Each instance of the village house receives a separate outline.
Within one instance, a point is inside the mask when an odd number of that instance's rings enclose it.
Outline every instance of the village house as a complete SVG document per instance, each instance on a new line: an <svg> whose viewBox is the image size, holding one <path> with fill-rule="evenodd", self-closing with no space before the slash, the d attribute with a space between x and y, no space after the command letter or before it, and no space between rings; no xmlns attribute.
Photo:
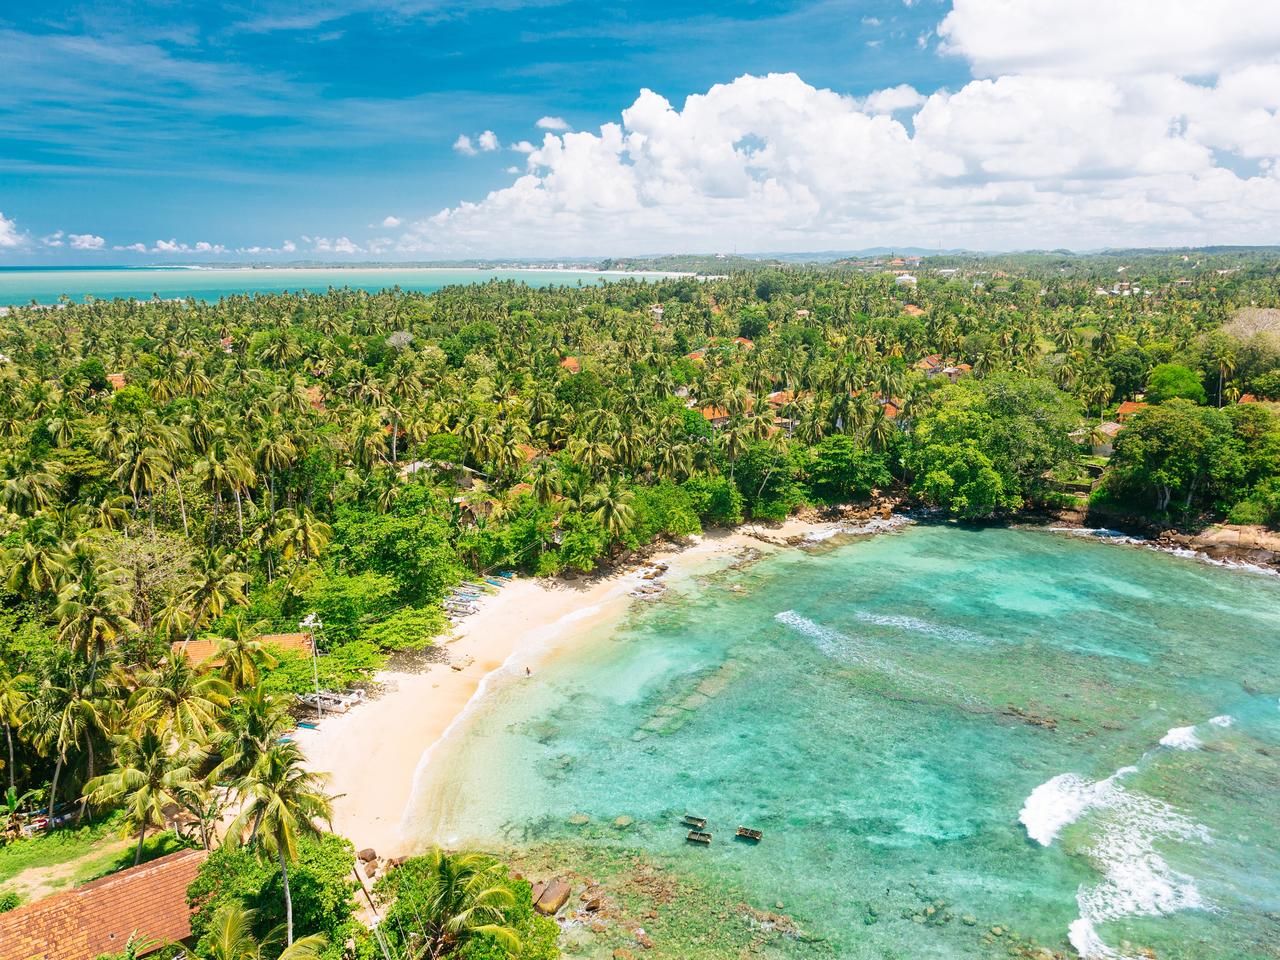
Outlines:
<svg viewBox="0 0 1280 960"><path fill-rule="evenodd" d="M567 371L571 374L578 374L581 370L581 364L579 358L575 356L566 356L560 361L559 366Z"/></svg>
<svg viewBox="0 0 1280 960"><path fill-rule="evenodd" d="M176 641L171 644L171 651L185 655L192 668L208 662L213 667L221 666L222 658L217 656L218 642L212 639L195 639L187 641ZM313 642L311 632L297 632L295 633L267 634L255 638L267 646L281 651L298 653L309 658L313 652Z"/></svg>
<svg viewBox="0 0 1280 960"><path fill-rule="evenodd" d="M1146 402L1134 401L1123 401L1117 408L1115 416L1116 421L1122 424L1126 422L1129 418L1141 410L1149 406Z"/></svg>
<svg viewBox="0 0 1280 960"><path fill-rule="evenodd" d="M94 960L100 956L122 954L133 938L135 956L143 956L191 939L190 919L192 911L187 901L187 890L208 854L203 850L183 850L142 865L128 869L0 914L0 960Z"/></svg>

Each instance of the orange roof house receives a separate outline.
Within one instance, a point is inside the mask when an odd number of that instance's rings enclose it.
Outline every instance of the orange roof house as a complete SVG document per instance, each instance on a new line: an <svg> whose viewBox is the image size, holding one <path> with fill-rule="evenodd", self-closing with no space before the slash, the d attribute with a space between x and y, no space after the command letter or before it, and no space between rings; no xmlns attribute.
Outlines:
<svg viewBox="0 0 1280 960"><path fill-rule="evenodd" d="M208 853L203 850L183 850L0 914L0 960L92 960L102 954L121 954L132 936L142 943L141 954L190 938L191 909L187 901L187 890Z"/></svg>
<svg viewBox="0 0 1280 960"><path fill-rule="evenodd" d="M325 408L324 395L322 388L318 385L310 385L305 390L311 408L316 411L323 411Z"/></svg>
<svg viewBox="0 0 1280 960"><path fill-rule="evenodd" d="M577 356L567 356L560 361L559 366L572 374L578 374L581 370L581 365Z"/></svg>
<svg viewBox="0 0 1280 960"><path fill-rule="evenodd" d="M725 408L712 405L710 405L697 410L713 427L718 427L722 426L728 422L730 418L729 412Z"/></svg>
<svg viewBox="0 0 1280 960"><path fill-rule="evenodd" d="M734 338L733 343L737 345L742 346L749 350L756 348L754 342L750 339L741 336Z"/></svg>
<svg viewBox="0 0 1280 960"><path fill-rule="evenodd" d="M127 379L123 373L113 373L107 375L107 380L113 391L117 391L123 389L127 384Z"/></svg>
<svg viewBox="0 0 1280 960"><path fill-rule="evenodd" d="M925 314L925 310L915 304L905 304L903 308L907 315L914 317L918 317Z"/></svg>
<svg viewBox="0 0 1280 960"><path fill-rule="evenodd" d="M1148 403L1136 401L1124 401L1118 407L1116 413L1116 420L1123 423L1126 418L1147 407Z"/></svg>
<svg viewBox="0 0 1280 960"><path fill-rule="evenodd" d="M198 666L207 662L214 667L221 666L222 660L217 655L218 641L214 639L196 639L188 641L177 641L171 644L171 650L176 653L183 652L192 666ZM312 634L307 632L260 635L257 639L268 646L291 652L298 652L308 657L312 654ZM0 960L8 960L1 955Z"/></svg>

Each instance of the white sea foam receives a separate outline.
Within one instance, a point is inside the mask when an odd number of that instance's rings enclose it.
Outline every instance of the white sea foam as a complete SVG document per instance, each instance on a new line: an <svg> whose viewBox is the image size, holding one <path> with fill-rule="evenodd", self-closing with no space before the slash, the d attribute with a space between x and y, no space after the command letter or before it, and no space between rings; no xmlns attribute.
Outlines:
<svg viewBox="0 0 1280 960"><path fill-rule="evenodd" d="M1028 836L1045 846L1050 845L1062 829L1078 820L1088 810L1105 805L1112 799L1120 778L1135 771L1137 767L1125 767L1103 781L1092 781L1073 773L1061 774L1035 788L1024 803L1018 819L1026 827Z"/></svg>
<svg viewBox="0 0 1280 960"><path fill-rule="evenodd" d="M1211 718L1208 722L1212 725L1221 728L1227 728L1231 726L1235 723L1235 718L1229 715L1221 715Z"/></svg>
<svg viewBox="0 0 1280 960"><path fill-rule="evenodd" d="M877 614L860 610L855 612L855 616L860 620L867 623L921 633L941 639L961 643L988 645L992 642L989 638L962 628L941 625L906 615L893 615Z"/></svg>
<svg viewBox="0 0 1280 960"><path fill-rule="evenodd" d="M1126 789L1121 780L1137 768L1127 766L1104 780L1095 782L1070 773L1059 775L1037 788L1029 796L1019 817L1030 837L1045 845L1052 843L1062 828L1091 812L1090 832L1075 850L1087 857L1103 876L1096 884L1082 885L1076 896L1081 917L1070 925L1070 942L1085 960L1119 959L1122 955L1108 947L1096 930L1098 924L1130 916L1160 916L1187 909L1208 909L1210 905L1202 897L1193 878L1173 869L1156 850L1156 845L1170 840L1212 842L1207 830L1163 801Z"/></svg>
<svg viewBox="0 0 1280 960"><path fill-rule="evenodd" d="M915 523L911 517L900 514L893 514L888 519L876 517L859 524L837 523L827 528L809 532L804 539L811 542L821 542L838 535L859 536L889 532Z"/></svg>
<svg viewBox="0 0 1280 960"><path fill-rule="evenodd" d="M1194 726L1172 727L1160 741L1160 745L1180 750L1194 750L1202 746L1202 742L1196 735Z"/></svg>
<svg viewBox="0 0 1280 960"><path fill-rule="evenodd" d="M862 663L868 663L869 659L862 651L858 650L853 639L837 631L819 624L801 615L792 609L775 614L774 620L799 632L812 640L820 651L830 657L851 660Z"/></svg>
<svg viewBox="0 0 1280 960"><path fill-rule="evenodd" d="M1216 558L1195 549L1184 547L1173 547L1151 542L1144 538L1131 536L1119 531L1106 528L1081 528L1061 526L1051 526L1044 528L1050 532L1061 533L1113 543L1133 545L1159 552L1216 566L1276 577L1280 577L1280 570L1244 561Z"/></svg>

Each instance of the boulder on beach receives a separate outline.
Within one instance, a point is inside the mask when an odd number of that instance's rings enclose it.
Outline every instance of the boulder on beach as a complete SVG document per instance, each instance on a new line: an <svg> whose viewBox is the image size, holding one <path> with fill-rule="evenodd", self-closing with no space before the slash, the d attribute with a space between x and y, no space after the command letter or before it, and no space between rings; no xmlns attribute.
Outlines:
<svg viewBox="0 0 1280 960"><path fill-rule="evenodd" d="M534 905L538 912L548 916L553 916L563 907L570 897L572 890L568 883L560 879L556 879L549 882Z"/></svg>
<svg viewBox="0 0 1280 960"><path fill-rule="evenodd" d="M364 848L357 853L357 858L362 862L367 863L377 859L376 851L372 848Z"/></svg>

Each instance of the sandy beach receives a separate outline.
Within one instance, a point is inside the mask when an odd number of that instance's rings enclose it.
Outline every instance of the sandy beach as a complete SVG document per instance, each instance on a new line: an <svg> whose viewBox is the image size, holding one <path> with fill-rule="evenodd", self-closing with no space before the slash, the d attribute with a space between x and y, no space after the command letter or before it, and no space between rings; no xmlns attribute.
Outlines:
<svg viewBox="0 0 1280 960"><path fill-rule="evenodd" d="M581 635L625 615L646 567L637 565L613 574L574 581L555 579L517 579L481 601L479 612L463 620L441 644L449 659L416 672L388 669L376 676L377 696L344 715L325 718L317 730L299 729L295 736L314 770L327 772L334 801L333 828L361 848L372 847L381 858L411 852L415 838L403 835L401 825L407 805L430 775L429 752L464 720L468 705L498 684L516 681L547 656L570 647ZM745 547L780 549L752 536L749 528L697 537L689 546L654 553L645 564L668 563L670 576L720 555L735 553ZM801 535L823 536L838 525L791 520L783 525L759 531L772 541Z"/></svg>

